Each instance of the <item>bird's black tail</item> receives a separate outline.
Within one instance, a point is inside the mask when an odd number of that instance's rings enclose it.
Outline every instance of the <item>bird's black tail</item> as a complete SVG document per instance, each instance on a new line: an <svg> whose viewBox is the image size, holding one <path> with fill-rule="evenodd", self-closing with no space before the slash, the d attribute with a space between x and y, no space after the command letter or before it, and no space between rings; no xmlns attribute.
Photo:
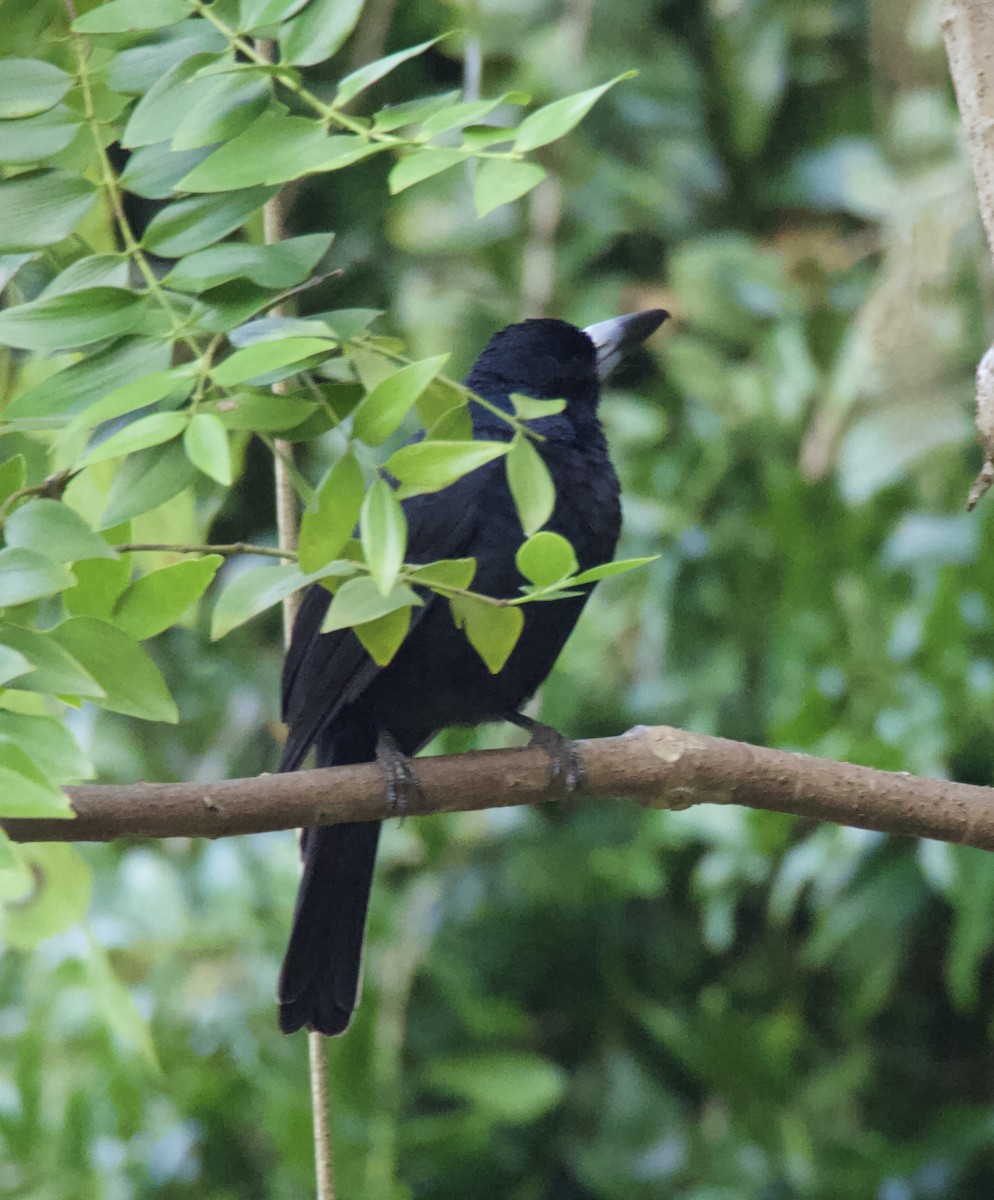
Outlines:
<svg viewBox="0 0 994 1200"><path fill-rule="evenodd" d="M364 930L380 826L378 822L362 822L307 829L302 834L303 869L289 943L282 966L278 988L280 1028L289 1034L305 1026L330 1036L344 1032L357 1001ZM318 747L318 764L325 766L372 761L375 756L375 741L365 737L337 738L332 746Z"/></svg>

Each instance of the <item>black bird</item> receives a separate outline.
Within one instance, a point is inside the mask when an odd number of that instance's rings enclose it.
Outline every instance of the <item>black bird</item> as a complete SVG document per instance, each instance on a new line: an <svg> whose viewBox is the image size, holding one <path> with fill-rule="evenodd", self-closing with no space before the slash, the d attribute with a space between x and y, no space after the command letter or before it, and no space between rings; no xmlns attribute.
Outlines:
<svg viewBox="0 0 994 1200"><path fill-rule="evenodd" d="M280 770L297 770L313 745L320 767L374 761L378 748L411 757L445 727L508 720L534 731L545 729L518 713L549 673L580 614L588 594L525 606L522 635L502 670L492 675L452 619L448 603L431 592L415 614L406 640L388 666L378 668L351 631L319 632L331 597L325 589L313 585L302 602L283 672L283 716L289 730ZM558 319L535 319L512 325L492 337L465 382L477 394L510 414L512 393L566 401L564 412L529 422L544 440L535 443L555 482L556 508L546 527L571 541L581 570L612 560L620 530L619 488L597 412L601 382L627 352L648 337L668 315L661 309L611 319L582 330ZM302 835L303 870L290 939L279 982L280 1024L285 1033L305 1026L330 1036L345 1030L356 1003L365 920L380 824L367 822L306 829ZM507 485L502 459L474 471L444 490L403 501L409 529L408 562L472 556L478 561L472 589L496 597L515 597L523 581L514 560L524 536ZM511 427L498 416L470 400L474 438L509 440Z"/></svg>

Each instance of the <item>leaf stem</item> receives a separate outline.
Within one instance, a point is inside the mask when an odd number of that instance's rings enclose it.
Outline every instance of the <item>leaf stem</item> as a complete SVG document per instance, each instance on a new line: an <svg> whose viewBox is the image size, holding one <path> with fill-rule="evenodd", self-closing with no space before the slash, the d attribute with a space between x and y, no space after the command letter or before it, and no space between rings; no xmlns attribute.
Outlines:
<svg viewBox="0 0 994 1200"><path fill-rule="evenodd" d="M515 431L534 441L545 442L545 437L529 427L526 423L475 392L462 383L442 374L437 374L435 379L465 396L466 400L474 402L487 411L504 421ZM349 344L371 351L391 360L406 365L411 364L413 360L402 354L385 348L366 335L361 335L350 340Z"/></svg>
<svg viewBox="0 0 994 1200"><path fill-rule="evenodd" d="M224 544L178 544L156 543L133 543L117 544L114 548L121 553L144 552L170 552L184 554L217 554L225 556L240 554L248 554L287 559L296 561L297 555L295 551L240 542Z"/></svg>
<svg viewBox="0 0 994 1200"><path fill-rule="evenodd" d="M271 61L250 41L216 15L212 7L200 0L193 0L193 9L217 29L228 41L231 47L251 62L262 68L315 113L326 123L348 131L368 142L400 148L425 148L416 141L369 128L362 119L353 117L334 104L327 104L301 83L296 70ZM525 156L522 152L513 150L505 152L481 150L467 150L467 157L520 160ZM511 128L508 132L508 141L515 133Z"/></svg>
<svg viewBox="0 0 994 1200"><path fill-rule="evenodd" d="M31 497L39 497L60 500L71 479L78 473L70 469L66 469L48 477L41 484L23 487L10 494L0 505L0 530L11 511L20 500Z"/></svg>
<svg viewBox="0 0 994 1200"><path fill-rule="evenodd" d="M125 211L118 179L101 137L94 104L87 56L83 50L83 39L72 31L70 37L77 66L77 71L84 103L84 114L89 126L99 165L100 182L106 192L127 256L134 262L146 285L148 292L154 296L171 323L170 340L182 340L198 360L202 354L202 347L184 329L184 322L175 309L151 266L139 240L135 235Z"/></svg>

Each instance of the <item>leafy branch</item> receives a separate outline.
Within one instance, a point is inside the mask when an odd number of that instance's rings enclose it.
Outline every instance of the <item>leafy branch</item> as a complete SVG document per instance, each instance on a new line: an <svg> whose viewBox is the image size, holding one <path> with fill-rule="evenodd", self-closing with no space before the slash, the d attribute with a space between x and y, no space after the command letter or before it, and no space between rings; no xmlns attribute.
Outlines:
<svg viewBox="0 0 994 1200"><path fill-rule="evenodd" d="M185 324L174 308L168 293L160 284L139 240L135 236L126 213L119 182L101 136L101 123L97 117L90 78L88 57L84 49L82 36L70 30L70 39L77 67L77 74L84 103L84 115L90 130L99 169L100 182L105 191L127 255L136 265L150 294L154 296L171 323L170 337L184 341L197 360L201 357L202 348L185 330ZM70 17L74 10L69 6Z"/></svg>

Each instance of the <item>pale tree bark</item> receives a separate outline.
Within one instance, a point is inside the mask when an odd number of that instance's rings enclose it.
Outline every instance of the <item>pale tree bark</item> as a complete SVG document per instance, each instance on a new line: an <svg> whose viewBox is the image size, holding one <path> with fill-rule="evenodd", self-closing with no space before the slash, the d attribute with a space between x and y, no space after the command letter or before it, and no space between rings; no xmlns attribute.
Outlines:
<svg viewBox="0 0 994 1200"><path fill-rule="evenodd" d="M990 0L948 0L943 14L942 25L948 59L978 195L980 211L990 252L994 259L994 3ZM994 481L994 347L993 343L977 368L977 429L984 457L983 466L969 494L967 506L971 510Z"/></svg>
<svg viewBox="0 0 994 1200"><path fill-rule="evenodd" d="M639 727L622 736L576 743L585 775L580 799L630 798L647 807L679 810L703 803L740 805L895 834L932 838L989 850L994 849L994 789L873 769L662 727ZM362 764L212 783L140 783L132 785L87 785L68 789L76 820L6 820L3 825L14 840L106 841L119 838L218 837L310 825L384 819L401 814L388 803L382 772L376 764ZM423 795L410 801L404 816L551 802L563 794L549 782L548 758L542 749L523 748L418 759L417 772Z"/></svg>

